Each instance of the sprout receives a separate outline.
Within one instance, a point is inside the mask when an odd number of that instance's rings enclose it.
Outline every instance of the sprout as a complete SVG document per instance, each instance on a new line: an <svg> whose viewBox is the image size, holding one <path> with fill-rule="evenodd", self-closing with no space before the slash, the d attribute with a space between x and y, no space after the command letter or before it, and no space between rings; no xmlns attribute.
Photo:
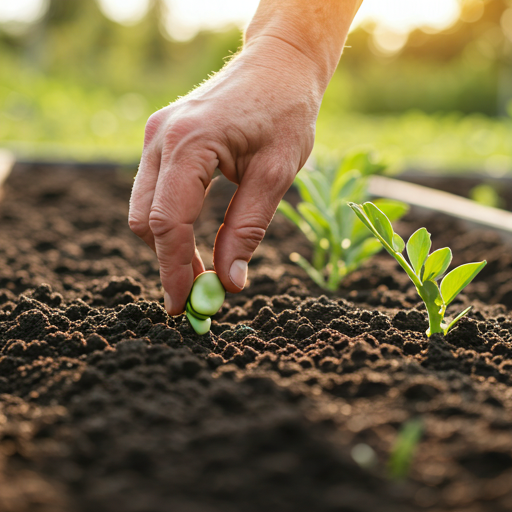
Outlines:
<svg viewBox="0 0 512 512"><path fill-rule="evenodd" d="M456 268L444 276L439 286L438 281L444 275L452 260L452 254L450 249L446 247L433 252L429 255L431 247L430 233L424 228L418 229L409 239L406 245L403 239L395 233L390 221L384 213L371 202L367 202L363 204L348 203L350 207L384 247L397 261L407 274L416 287L418 294L424 302L428 313L429 323L429 328L426 332L427 336L436 333L447 334L458 321L470 311L471 306L465 309L450 322L445 321L444 317L447 307L455 298L476 276L486 264L487 261L467 263ZM406 260L402 253L406 248L410 264Z"/></svg>
<svg viewBox="0 0 512 512"><path fill-rule="evenodd" d="M205 334L210 330L211 324L211 317L219 311L225 299L225 291L217 275L214 271L207 271L197 276L193 284L191 292L186 305L186 315L192 327L197 334L201 335Z"/></svg>
<svg viewBox="0 0 512 512"><path fill-rule="evenodd" d="M325 289L336 290L343 279L383 248L355 217L349 215L348 201L361 202L368 196L367 187L369 177L384 170L384 166L374 162L371 154L364 152L358 152L345 158L337 168L324 167L320 170L303 170L294 180L302 200L295 208L284 200L279 204L279 211L297 226L313 245L313 254L311 262L296 252L290 253L290 260L300 266L316 284ZM382 199L377 201L379 208L385 212L391 220L399 220L408 210L407 205L397 201Z"/></svg>
<svg viewBox="0 0 512 512"><path fill-rule="evenodd" d="M424 429L423 422L419 419L411 419L402 426L398 434L391 452L388 467L391 477L397 479L403 479L408 476L416 450L423 434Z"/></svg>

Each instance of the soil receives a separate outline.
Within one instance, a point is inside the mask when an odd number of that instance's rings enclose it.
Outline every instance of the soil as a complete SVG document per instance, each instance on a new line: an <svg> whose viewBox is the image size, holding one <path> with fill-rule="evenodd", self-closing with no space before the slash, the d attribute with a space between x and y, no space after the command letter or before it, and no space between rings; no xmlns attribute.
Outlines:
<svg viewBox="0 0 512 512"><path fill-rule="evenodd" d="M197 337L183 317L169 318L163 307L154 254L128 230L126 219L131 176L109 171L17 167L6 185L5 199L0 205L0 511L5 512L170 512L311 512L510 511L512 507L512 256L511 248L490 232L464 232L451 218L433 217L424 222L438 247L450 244L457 264L486 258L489 264L449 310L453 313L472 303L473 311L446 337L425 337L426 315L410 282L388 255L380 255L347 278L339 292L327 294L315 286L287 257L293 250L308 256L308 243L286 219L276 216L251 264L249 284L241 294L228 296L208 335ZM219 180L213 186L196 227L198 245L205 260L211 263L211 246L234 186ZM422 435L409 468L398 479L390 454L410 421L421 421ZM410 215L397 228L404 237L420 226Z"/></svg>

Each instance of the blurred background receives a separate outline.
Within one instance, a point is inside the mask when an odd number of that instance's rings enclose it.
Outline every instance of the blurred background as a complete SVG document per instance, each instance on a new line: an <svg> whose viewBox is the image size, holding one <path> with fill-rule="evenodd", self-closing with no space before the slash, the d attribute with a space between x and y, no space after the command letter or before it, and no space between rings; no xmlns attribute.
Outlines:
<svg viewBox="0 0 512 512"><path fill-rule="evenodd" d="M225 59L239 49L243 29L257 8L258 0L0 0L0 147L11 149L21 158L44 159L110 160L131 163L140 157L145 121L150 114L188 91L223 66ZM353 26L341 63L326 93L318 123L317 146L341 153L358 146L373 146L396 168L474 170L500 176L512 171L512 0L365 0Z"/></svg>

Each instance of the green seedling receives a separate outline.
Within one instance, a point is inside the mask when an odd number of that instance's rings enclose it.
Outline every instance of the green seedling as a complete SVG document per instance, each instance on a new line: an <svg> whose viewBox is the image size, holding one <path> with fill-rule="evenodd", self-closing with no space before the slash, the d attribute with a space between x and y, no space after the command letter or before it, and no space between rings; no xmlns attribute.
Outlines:
<svg viewBox="0 0 512 512"><path fill-rule="evenodd" d="M496 208L500 208L504 207L504 200L499 194L495 187L491 185L483 183L472 188L469 193L469 197L473 200L482 205Z"/></svg>
<svg viewBox="0 0 512 512"><path fill-rule="evenodd" d="M192 327L198 335L206 334L210 329L211 325L211 317L219 311L225 299L225 291L216 273L212 271L206 271L196 277L189 297L186 304L186 315Z"/></svg>
<svg viewBox="0 0 512 512"><path fill-rule="evenodd" d="M298 253L292 253L289 258L301 267L315 283L324 289L336 290L343 278L356 269L367 260L382 249L382 245L369 234L363 224L350 214L347 202L362 202L366 200L368 179L371 175L382 172L385 167L373 161L370 152L359 152L345 158L339 166L330 168L326 165L320 170L304 170L296 176L295 182L302 200L295 208L285 201L281 201L278 209L302 231L313 246L313 254L311 262ZM394 220L401 218L408 210L408 206L401 202L382 199L377 201L378 207Z"/></svg>
<svg viewBox="0 0 512 512"><path fill-rule="evenodd" d="M388 467L390 476L395 479L403 479L408 476L415 452L423 434L423 422L419 419L411 419L403 425L398 434L391 452Z"/></svg>
<svg viewBox="0 0 512 512"><path fill-rule="evenodd" d="M370 202L362 204L349 203L350 207L381 244L397 261L415 285L419 295L424 302L428 313L429 327L426 332L427 336L436 333L447 334L459 320L470 311L471 306L465 309L450 322L445 321L444 317L447 307L455 298L476 276L486 264L487 261L467 263L456 268L446 274L439 285L438 281L445 273L451 263L452 255L451 250L447 247L434 251L429 255L431 247L431 235L425 228L421 228L411 235L406 245L401 237L395 233L388 217L374 204ZM406 247L410 265L402 254Z"/></svg>

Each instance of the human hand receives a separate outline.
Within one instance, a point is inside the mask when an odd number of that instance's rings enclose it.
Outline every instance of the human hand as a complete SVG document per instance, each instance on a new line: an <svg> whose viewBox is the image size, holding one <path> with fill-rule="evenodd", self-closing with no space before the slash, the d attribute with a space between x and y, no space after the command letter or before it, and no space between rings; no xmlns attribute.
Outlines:
<svg viewBox="0 0 512 512"><path fill-rule="evenodd" d="M183 311L195 276L205 270L195 245L193 225L201 210L206 191L216 167L229 180L239 185L217 235L214 250L214 268L226 290L235 293L243 289L247 274L247 265L263 237L281 199L306 161L313 147L315 123L326 82L313 61L290 44L274 37L261 37L250 44L218 74L188 95L152 115L147 123L142 158L130 201L129 225L133 232L141 238L155 251L159 261L161 281L165 291L165 307L169 314L176 315Z"/></svg>

